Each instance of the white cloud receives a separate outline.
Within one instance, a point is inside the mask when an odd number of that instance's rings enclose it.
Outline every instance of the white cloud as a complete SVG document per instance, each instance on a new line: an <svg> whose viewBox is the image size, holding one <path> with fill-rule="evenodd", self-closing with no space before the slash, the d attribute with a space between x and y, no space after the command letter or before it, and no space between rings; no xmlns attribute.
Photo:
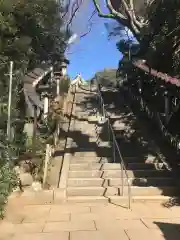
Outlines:
<svg viewBox="0 0 180 240"><path fill-rule="evenodd" d="M72 44L73 43L77 40L78 36L75 32L69 39L68 41L68 45Z"/></svg>

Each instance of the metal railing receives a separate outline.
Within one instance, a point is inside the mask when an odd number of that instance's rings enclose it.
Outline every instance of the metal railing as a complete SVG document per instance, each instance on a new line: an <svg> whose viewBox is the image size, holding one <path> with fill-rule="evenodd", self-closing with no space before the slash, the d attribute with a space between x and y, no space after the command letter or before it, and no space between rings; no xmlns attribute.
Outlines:
<svg viewBox="0 0 180 240"><path fill-rule="evenodd" d="M116 139L114 131L107 113L104 102L99 86L98 81L97 84L97 98L98 104L97 111L99 110L99 113L96 114L100 114L100 123L103 124L107 124L108 132L108 139L111 144L112 148L113 156L113 162L119 162L121 167L121 184L120 195L124 197L124 193L125 181L127 182L127 187L126 185L128 197L128 207L130 210L131 206L131 187L129 179L127 170L118 144Z"/></svg>

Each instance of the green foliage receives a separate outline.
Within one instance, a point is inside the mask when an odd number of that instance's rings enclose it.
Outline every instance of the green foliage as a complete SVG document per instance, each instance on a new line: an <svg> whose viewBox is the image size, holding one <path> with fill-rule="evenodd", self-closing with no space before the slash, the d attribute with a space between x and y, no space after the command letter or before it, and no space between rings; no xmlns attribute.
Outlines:
<svg viewBox="0 0 180 240"><path fill-rule="evenodd" d="M18 65L23 63L29 67L31 67L38 62L44 60L50 60L53 54L64 54L65 44L66 38L68 37L60 28L63 24L62 20L60 16L60 11L62 11L62 7L58 6L55 0L28 0L22 1L14 0L8 1L8 5L6 0L0 0L0 10L1 8L0 16L1 28L0 26L1 36L1 40L0 49L2 54L2 52L12 60L14 60Z"/></svg>
<svg viewBox="0 0 180 240"><path fill-rule="evenodd" d="M0 159L0 217L3 217L3 208L6 203L7 199L7 198L12 191L13 188L17 186L17 184L18 180L16 175L14 171L13 169L12 171L12 166L10 166L10 163L2 159Z"/></svg>
<svg viewBox="0 0 180 240"><path fill-rule="evenodd" d="M0 83L0 140L2 143L0 162L0 211L2 210L2 206L6 201L8 194L12 189L16 182L16 178L13 171L13 163L12 158L17 158L21 151L24 151L26 136L23 135L23 131L25 115L24 95L22 90L23 84L22 80L25 73L30 70L43 61L53 63L53 56L63 55L66 47L66 42L69 36L68 32L61 30L64 24L61 16L63 15L63 9L60 2L58 4L56 0L0 0L0 76L1 74ZM13 73L12 100L11 124L14 131L15 138L10 143L6 143L7 106L8 98L8 90L9 76L7 75L9 72L9 62L14 61Z"/></svg>
<svg viewBox="0 0 180 240"><path fill-rule="evenodd" d="M17 183L18 183L18 179L13 169L12 155L11 154L13 149L12 144L10 147L9 144L5 138L5 134L3 130L1 130L0 133L0 217L3 217L3 208L6 203L8 195L11 193L13 188L16 187Z"/></svg>
<svg viewBox="0 0 180 240"><path fill-rule="evenodd" d="M117 43L117 47L120 52L127 56L129 56L129 51L131 55L131 56L135 56L138 53L139 49L139 45L138 43L134 43L133 40L129 40L123 39L121 40Z"/></svg>
<svg viewBox="0 0 180 240"><path fill-rule="evenodd" d="M134 36L140 44L140 49L136 55L137 58L145 59L147 63L150 67L154 68L159 71L164 72L170 75L179 75L180 69L180 1L174 0L166 0L152 1L154 0L147 1L141 0L132 2L128 0L121 1L115 0L111 0L111 4L105 3L106 8L107 7L110 14L103 14L102 11L101 6L97 0L93 0L95 6L99 16L101 17L112 18L116 20L119 25L120 26L113 28L110 34L116 36L121 32L123 26L130 29ZM118 49L123 52L127 52L128 48L127 42L120 41L118 45ZM113 11L114 8L117 11Z"/></svg>
<svg viewBox="0 0 180 240"><path fill-rule="evenodd" d="M104 86L108 86L113 85L115 86L117 81L116 76L116 69L104 69L104 71L98 72L97 72L95 76L97 77L99 83L103 85Z"/></svg>
<svg viewBox="0 0 180 240"><path fill-rule="evenodd" d="M180 20L180 2L175 0L171 1L166 0L161 2L151 11L150 16L151 33L148 34L151 36L150 46L152 47L148 49L146 56L149 64L160 71L168 73L172 75L179 74L180 68L180 56L179 52L180 48L180 26L179 28Z"/></svg>

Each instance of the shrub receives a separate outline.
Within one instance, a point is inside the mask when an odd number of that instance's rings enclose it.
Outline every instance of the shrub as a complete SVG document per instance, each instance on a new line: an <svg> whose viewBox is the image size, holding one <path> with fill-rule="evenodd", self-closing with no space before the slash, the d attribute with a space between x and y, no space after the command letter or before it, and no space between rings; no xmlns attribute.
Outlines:
<svg viewBox="0 0 180 240"><path fill-rule="evenodd" d="M17 186L18 180L17 176L13 168L10 163L6 161L8 160L0 159L0 217L3 217L4 213L4 206L7 202L7 199L10 193L12 192L13 188Z"/></svg>

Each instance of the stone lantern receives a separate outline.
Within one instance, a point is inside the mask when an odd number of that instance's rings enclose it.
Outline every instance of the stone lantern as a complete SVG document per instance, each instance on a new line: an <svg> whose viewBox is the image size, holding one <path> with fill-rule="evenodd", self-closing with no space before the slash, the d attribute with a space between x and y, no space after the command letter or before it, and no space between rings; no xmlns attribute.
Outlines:
<svg viewBox="0 0 180 240"><path fill-rule="evenodd" d="M49 84L45 84L47 85L39 85L37 89L36 90L40 95L41 97L44 101L43 108L44 106L44 119L47 119L49 110L49 99L51 95L52 91L52 86Z"/></svg>
<svg viewBox="0 0 180 240"><path fill-rule="evenodd" d="M54 63L54 72L56 80L56 87L57 85L56 92L57 96L59 96L60 92L60 82L61 78L65 77L67 73L67 67L69 63L69 60L65 58L58 58L60 59L56 59L56 61Z"/></svg>

